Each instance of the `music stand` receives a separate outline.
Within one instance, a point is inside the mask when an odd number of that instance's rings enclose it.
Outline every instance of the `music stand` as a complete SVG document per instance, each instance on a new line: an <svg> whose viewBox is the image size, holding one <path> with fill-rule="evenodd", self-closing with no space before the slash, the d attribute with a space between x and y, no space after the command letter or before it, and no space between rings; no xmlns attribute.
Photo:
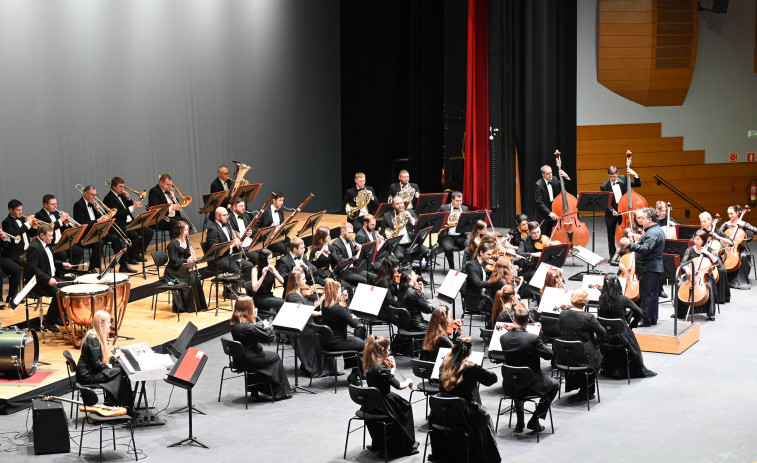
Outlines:
<svg viewBox="0 0 757 463"><path fill-rule="evenodd" d="M474 225L477 221L482 220L486 217L486 211L473 211L471 212L465 212L461 213L458 222L456 226L456 232L463 234L472 231Z"/></svg>
<svg viewBox="0 0 757 463"><path fill-rule="evenodd" d="M257 233L250 244L247 249L251 252L260 250L264 248L267 240L276 229L275 225L259 229Z"/></svg>
<svg viewBox="0 0 757 463"><path fill-rule="evenodd" d="M158 224L164 220L168 214L172 203L166 203L153 206L148 209L150 211L156 211L156 213L146 224L145 226L154 227L156 232L156 243L155 248L157 252L158 248L158 241L157 234Z"/></svg>
<svg viewBox="0 0 757 463"><path fill-rule="evenodd" d="M388 203L380 203L374 215L378 223L379 221L383 223L383 217L385 213L390 211L394 209L393 208L392 204L387 202ZM384 226L385 228L385 223Z"/></svg>
<svg viewBox="0 0 757 463"><path fill-rule="evenodd" d="M688 247L693 246L693 241L685 239L665 239L664 253L670 254L674 254L678 255L680 259L683 259L684 254Z"/></svg>
<svg viewBox="0 0 757 463"><path fill-rule="evenodd" d="M445 302L452 305L452 318L455 319L455 302L457 296L468 275L458 270L450 269L442 283L436 296L437 300Z"/></svg>
<svg viewBox="0 0 757 463"><path fill-rule="evenodd" d="M262 186L262 183L257 183L255 184L250 184L239 186L234 194L230 199L230 203L234 198L238 197L242 198L246 204L252 201L255 197L259 191Z"/></svg>
<svg viewBox="0 0 757 463"><path fill-rule="evenodd" d="M210 194L202 207L199 212L202 214L207 214L214 213L216 208L220 207L224 199L228 194L228 190L223 190Z"/></svg>
<svg viewBox="0 0 757 463"><path fill-rule="evenodd" d="M288 237L288 236L295 227L299 221L295 220L280 226L273 236L269 237L269 240L266 242L266 246L270 246L270 245L285 241Z"/></svg>
<svg viewBox="0 0 757 463"><path fill-rule="evenodd" d="M372 335L372 323L379 322L386 322L378 318L379 313L385 299L388 288L384 288L378 286L359 283L354 293L349 305L349 310L359 318L367 322Z"/></svg>
<svg viewBox="0 0 757 463"><path fill-rule="evenodd" d="M417 215L440 212L439 211L441 207L446 201L447 193L428 193L424 194L419 194L414 209Z"/></svg>
<svg viewBox="0 0 757 463"><path fill-rule="evenodd" d="M306 219L301 229L297 233L296 237L303 238L314 234L314 230L318 225L318 224L323 217L326 212L325 210L312 214Z"/></svg>
<svg viewBox="0 0 757 463"><path fill-rule="evenodd" d="M53 254L68 251L69 262L72 262L72 253L73 245L79 241L84 234L86 227L84 224L79 226L65 229L61 235L61 236L53 251Z"/></svg>
<svg viewBox="0 0 757 463"><path fill-rule="evenodd" d="M365 277L367 281L368 275L369 265L374 262L377 248L377 241L372 241L366 243L361 246L358 256L358 261L355 267L355 273L361 273L365 269Z"/></svg>
<svg viewBox="0 0 757 463"><path fill-rule="evenodd" d="M692 239L694 234L697 230L701 228L700 226L692 225L676 224L675 229L676 227L676 236L681 240L685 239L690 240Z"/></svg>
<svg viewBox="0 0 757 463"><path fill-rule="evenodd" d="M129 231L138 230L142 239L142 255L144 256L146 252L145 233L145 227L147 227L150 220L157 212L148 210L141 213L128 224L125 231ZM143 278L146 279L146 266L145 259L143 258L141 263L142 265L142 270Z"/></svg>
<svg viewBox="0 0 757 463"><path fill-rule="evenodd" d="M596 267L607 260L600 255L581 246L574 246L571 252L573 256L586 263L587 267L591 267L593 269L582 272L580 272L568 279L572 281L582 281L586 275L604 275L604 273L596 269Z"/></svg>
<svg viewBox="0 0 757 463"><path fill-rule="evenodd" d="M119 327L120 323L119 320L117 303L116 278L115 266L119 262L122 255L126 252L127 248L123 248L119 252L115 254L111 260L97 276L97 280L102 280L106 274L112 270L113 280L112 292L113 308L113 312L115 331L112 344L115 345L119 337L128 340L133 340L133 337L121 336L119 334Z"/></svg>
<svg viewBox="0 0 757 463"><path fill-rule="evenodd" d="M188 349L183 353L171 372L165 380L168 383L177 386L186 390L188 403L187 407L189 414L189 432L188 437L170 445L167 447L173 447L180 446L186 443L195 444L207 448L209 448L193 436L192 417L194 408L192 404L192 390L207 361L208 357L204 352L192 347Z"/></svg>
<svg viewBox="0 0 757 463"><path fill-rule="evenodd" d="M82 241L82 246L90 246L97 243L99 254L102 258L102 239L107 235L110 228L115 222L115 218L98 223L94 223L86 236ZM101 262L98 262L97 267L99 270ZM90 268L92 264L90 261Z"/></svg>
<svg viewBox="0 0 757 463"><path fill-rule="evenodd" d="M603 212L611 208L613 192L598 191L600 192L580 192L578 197L577 210L580 212L591 212L592 220L592 243L591 252L595 252L595 232L596 212ZM568 279L572 281L581 281L584 275L595 274L602 274L602 272L596 269L596 265L592 270L591 265L588 261L586 271L579 272Z"/></svg>
<svg viewBox="0 0 757 463"><path fill-rule="evenodd" d="M271 324L277 331L290 337L290 341L294 351L295 367L295 382L294 391L300 390L312 394L316 393L304 387L300 387L298 383L298 344L295 338L302 333L310 318L312 313L315 308L312 306L289 302L285 302L280 308Z"/></svg>
<svg viewBox="0 0 757 463"><path fill-rule="evenodd" d="M538 267L542 262L555 267L562 267L564 264L569 254L570 248L570 244L560 244L558 245L546 246L543 250L536 267Z"/></svg>
<svg viewBox="0 0 757 463"><path fill-rule="evenodd" d="M209 248L200 259L193 264L199 265L201 263L209 262L223 256L230 248L233 244L233 241L228 241L226 242L218 243Z"/></svg>
<svg viewBox="0 0 757 463"><path fill-rule="evenodd" d="M377 249L376 254L373 261L379 261L385 258L392 252L394 248L399 242L403 237L403 235L399 235L385 240L381 247Z"/></svg>
<svg viewBox="0 0 757 463"><path fill-rule="evenodd" d="M671 253L663 253L663 271L660 276L660 279L666 280L670 282L670 299L662 302L673 302L674 308L674 312L676 312L675 303L675 285L677 270L680 265L682 257L677 254ZM677 326L674 326L674 332L677 336Z"/></svg>
<svg viewBox="0 0 757 463"><path fill-rule="evenodd" d="M335 265L329 276L330 278L331 274L340 275L345 271L358 260L357 256L354 256L341 261Z"/></svg>

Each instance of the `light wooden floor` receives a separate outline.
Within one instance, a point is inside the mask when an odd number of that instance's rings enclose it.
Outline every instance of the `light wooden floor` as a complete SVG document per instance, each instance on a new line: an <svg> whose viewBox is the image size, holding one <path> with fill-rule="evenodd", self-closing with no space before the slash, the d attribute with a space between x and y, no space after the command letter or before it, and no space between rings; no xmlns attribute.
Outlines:
<svg viewBox="0 0 757 463"><path fill-rule="evenodd" d="M229 311L219 311L217 317L215 309L215 298L211 302L207 312L181 314L181 322L178 324L176 314L172 313L167 294L160 294L155 321L151 308L151 297L146 297L128 304L119 335L134 337L134 341L119 339L116 345L127 345L139 342L145 342L152 347L157 346L177 338L189 320L200 330L221 323L227 322L230 316ZM39 360L52 365L40 365L39 371L54 371L43 382L36 384L0 384L0 399L6 399L27 393L33 390L67 378L66 367L62 352L67 349L78 362L79 350L73 346L61 329L61 333L47 333L44 345L40 334L39 347ZM7 308L0 311L0 321L5 328L26 320L24 303L13 310ZM324 225L331 229L338 228L345 219L343 215L325 215L319 225ZM132 289L157 281L157 276L148 274L145 280L141 274L129 277ZM203 255L200 247L201 233L190 235L190 242L198 256ZM219 305L223 308L231 308L231 301L222 299L219 291ZM205 280L203 287L206 297L210 296L210 280ZM156 250L152 245L147 251L147 265L152 266L151 252ZM296 230L303 224L307 214L302 214ZM49 299L44 299L43 310L46 310ZM30 312L30 318L38 317L38 312ZM141 270L141 265L131 265L132 268ZM4 294L8 294L6 285ZM155 271L154 265L149 270Z"/></svg>

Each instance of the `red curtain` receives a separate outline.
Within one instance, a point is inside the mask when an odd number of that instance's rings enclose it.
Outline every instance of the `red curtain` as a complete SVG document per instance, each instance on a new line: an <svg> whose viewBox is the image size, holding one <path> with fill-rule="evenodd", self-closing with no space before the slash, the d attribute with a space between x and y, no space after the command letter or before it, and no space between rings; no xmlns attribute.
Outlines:
<svg viewBox="0 0 757 463"><path fill-rule="evenodd" d="M488 92L488 15L487 0L468 0L468 19L466 131L463 193L464 201L473 210L488 209L490 205L489 172L489 115Z"/></svg>

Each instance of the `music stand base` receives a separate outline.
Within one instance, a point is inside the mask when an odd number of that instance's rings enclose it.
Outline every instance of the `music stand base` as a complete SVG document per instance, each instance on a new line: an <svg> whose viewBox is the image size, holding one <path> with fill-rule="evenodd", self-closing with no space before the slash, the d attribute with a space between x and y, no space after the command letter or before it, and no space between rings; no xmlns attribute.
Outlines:
<svg viewBox="0 0 757 463"><path fill-rule="evenodd" d="M194 444L198 446L200 446L206 449L210 448L209 447L205 445L195 438L195 437L191 436L175 443L168 445L168 447L175 447L184 445L185 443Z"/></svg>
<svg viewBox="0 0 757 463"><path fill-rule="evenodd" d="M184 412L188 412L190 407L191 406L185 406L171 412L169 412L169 415L172 415L178 413ZM191 408L194 412L204 415L208 415L206 413L198 409L192 405Z"/></svg>

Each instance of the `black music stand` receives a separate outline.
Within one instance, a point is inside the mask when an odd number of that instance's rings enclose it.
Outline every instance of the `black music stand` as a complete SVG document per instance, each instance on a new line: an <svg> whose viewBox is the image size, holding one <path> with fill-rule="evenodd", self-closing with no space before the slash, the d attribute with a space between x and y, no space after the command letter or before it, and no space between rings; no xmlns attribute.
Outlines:
<svg viewBox="0 0 757 463"><path fill-rule="evenodd" d="M204 241L204 233L206 229L205 225L209 220L212 216L209 214L214 214L216 208L220 207L227 196L228 196L229 192L228 190L223 190L216 192L209 195L203 195L205 203L199 212L205 215L203 222L202 241Z"/></svg>
<svg viewBox="0 0 757 463"><path fill-rule="evenodd" d="M269 237L269 239L266 243L266 247L286 240L293 229L294 229L298 222L299 221L295 220L280 226L273 236Z"/></svg>
<svg viewBox="0 0 757 463"><path fill-rule="evenodd" d="M207 361L208 357L205 353L192 347L187 349L181 356L171 372L165 380L168 383L186 390L188 403L187 408L189 414L188 426L189 424L189 432L188 437L170 445L167 447L173 447L180 446L186 443L195 444L205 448L209 448L193 436L192 417L194 408L192 405L192 390Z"/></svg>
<svg viewBox="0 0 757 463"><path fill-rule="evenodd" d="M676 235L679 240L691 240L696 231L701 228L701 226L693 225L676 224Z"/></svg>
<svg viewBox="0 0 757 463"><path fill-rule="evenodd" d="M577 208L578 212L591 212L592 220L592 244L591 251L595 253L595 232L596 212L604 212L611 208L613 192L597 191L599 192L583 192L579 193ZM592 268L587 262L587 267L586 271L579 272L568 279L572 281L582 281L584 275L595 274L603 274L596 267Z"/></svg>
<svg viewBox="0 0 757 463"><path fill-rule="evenodd" d="M356 256L340 261L337 265L335 265L330 274L328 278L332 275L341 275L345 271L358 260Z"/></svg>
<svg viewBox="0 0 757 463"><path fill-rule="evenodd" d="M82 246L89 246L97 244L99 253L102 259L102 239L107 235L110 228L115 222L115 218L98 223L94 223L86 236L82 241ZM97 269L101 267L101 262L98 262ZM90 268L92 264L90 260Z"/></svg>
<svg viewBox="0 0 757 463"><path fill-rule="evenodd" d="M156 213L146 224L146 226L154 227L156 233L155 236L156 243L155 248L158 252L158 224L164 220L167 216L169 212L172 203L164 203L166 204L161 204L150 207L148 211L155 211ZM167 245L163 248L166 249Z"/></svg>
<svg viewBox="0 0 757 463"><path fill-rule="evenodd" d="M362 273L364 270L364 275L367 281L368 277L369 265L373 263L375 258L378 241L372 241L366 243L362 245L359 254L358 263L356 264L355 271L357 273Z"/></svg>
<svg viewBox="0 0 757 463"><path fill-rule="evenodd" d="M663 253L663 271L660 276L660 279L670 281L670 299L661 302L673 302L674 313L676 311L675 304L675 285L677 270L681 262L681 257L677 254ZM674 331L677 336L677 328L674 322Z"/></svg>
<svg viewBox="0 0 757 463"><path fill-rule="evenodd" d="M556 267L562 267L564 264L570 252L570 244L561 244L557 245L551 245L544 248L537 264L537 268L542 262Z"/></svg>
<svg viewBox="0 0 757 463"><path fill-rule="evenodd" d="M391 254L394 248L404 236L400 235L392 238L386 239L381 247L377 250L375 258L374 256L374 261L379 261L385 258L390 254Z"/></svg>
<svg viewBox="0 0 757 463"><path fill-rule="evenodd" d="M463 234L472 231L473 227L476 222L480 220L484 220L486 216L486 211L474 211L470 212L465 212L461 213L458 222L456 226L456 232Z"/></svg>
<svg viewBox="0 0 757 463"><path fill-rule="evenodd" d="M141 213L128 224L125 231L129 231L138 230L142 239L142 256L146 255L145 231L145 227L149 226L148 224L155 214L157 214L157 211L148 210ZM146 279L146 263L144 257L141 262L142 266L142 270L143 278ZM155 273L150 272L152 276L153 274L157 275L157 272Z"/></svg>
<svg viewBox="0 0 757 463"><path fill-rule="evenodd" d="M674 254L678 255L680 259L683 259L684 254L688 247L693 246L693 241L685 239L665 239L664 253L670 254Z"/></svg>
<svg viewBox="0 0 757 463"><path fill-rule="evenodd" d="M112 271L113 279L112 293L113 307L113 312L115 331L112 344L115 345L119 337L128 340L133 340L133 337L121 336L119 334L119 322L117 301L116 278L115 266L119 262L122 255L126 252L127 248L124 248L117 252L111 260L97 276L97 280L102 280L108 272ZM128 301L126 301L127 305Z"/></svg>
<svg viewBox="0 0 757 463"><path fill-rule="evenodd" d="M380 203L374 215L377 221L383 223L383 217L385 213L390 211L394 209L393 208L392 204L387 202L388 203ZM386 226L386 224L384 224L384 229Z"/></svg>
<svg viewBox="0 0 757 463"><path fill-rule="evenodd" d="M271 235L276 229L276 225L271 226L259 229L257 233L253 239L248 247L248 252L257 251L262 249L265 247L265 243Z"/></svg>
<svg viewBox="0 0 757 463"><path fill-rule="evenodd" d="M433 213L437 213L446 201L447 193L428 193L424 194L420 194L414 207L415 212L419 216L423 214Z"/></svg>
<svg viewBox="0 0 757 463"><path fill-rule="evenodd" d="M255 184L249 184L238 187L235 193L230 199L229 204L234 198L238 197L242 198L246 204L250 202L255 198L259 191L262 186L262 183L257 183Z"/></svg>
<svg viewBox="0 0 757 463"><path fill-rule="evenodd" d="M306 219L301 229L297 232L296 237L302 238L314 235L314 231L320 221L323 217L326 212L325 210L312 214Z"/></svg>
<svg viewBox="0 0 757 463"><path fill-rule="evenodd" d="M61 236L53 251L53 254L67 251L70 263L72 260L72 251L73 247L82 237L86 228L85 224L79 226L65 229L61 235Z"/></svg>

